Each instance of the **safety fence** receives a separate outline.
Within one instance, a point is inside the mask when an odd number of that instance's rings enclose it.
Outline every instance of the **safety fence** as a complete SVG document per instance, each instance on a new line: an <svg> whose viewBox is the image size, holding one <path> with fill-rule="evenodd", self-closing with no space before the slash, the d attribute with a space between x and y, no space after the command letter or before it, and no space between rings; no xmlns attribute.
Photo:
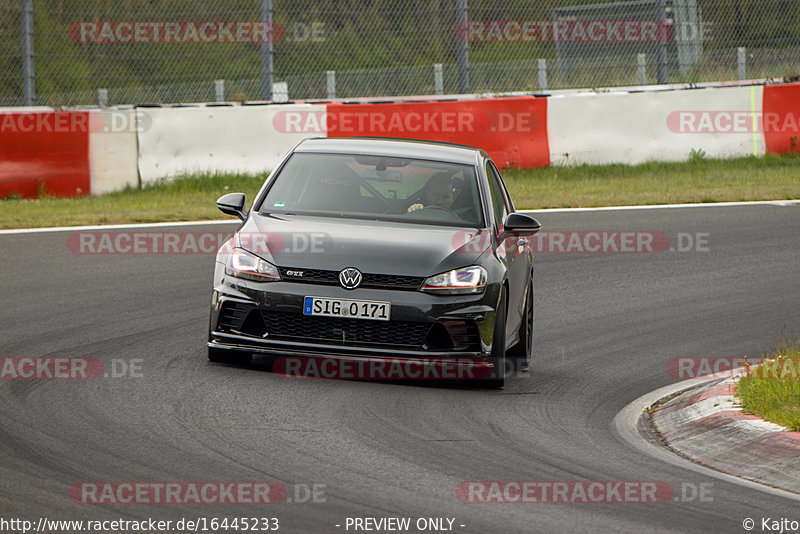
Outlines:
<svg viewBox="0 0 800 534"><path fill-rule="evenodd" d="M245 102L523 91L773 78L791 80L800 77L800 0L459 0L228 0L195 0L100 2L93 0L0 0L0 106L132 105L198 102Z"/></svg>

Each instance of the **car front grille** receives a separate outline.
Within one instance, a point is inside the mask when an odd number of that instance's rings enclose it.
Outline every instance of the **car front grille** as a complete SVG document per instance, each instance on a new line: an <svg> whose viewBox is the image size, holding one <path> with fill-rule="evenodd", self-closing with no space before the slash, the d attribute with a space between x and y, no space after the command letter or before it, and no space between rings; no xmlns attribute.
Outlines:
<svg viewBox="0 0 800 534"><path fill-rule="evenodd" d="M441 324L432 330L435 323L402 321L384 321L312 316L264 309L251 304L232 301L226 301L220 311L218 327L222 331L267 339L348 346L374 347L401 350L442 350L453 346L445 331L443 340Z"/></svg>
<svg viewBox="0 0 800 534"><path fill-rule="evenodd" d="M350 346L380 346L421 350L432 325L428 323L393 321L381 321L310 316L262 310L261 312L269 338L276 338Z"/></svg>
<svg viewBox="0 0 800 534"><path fill-rule="evenodd" d="M449 351L480 350L481 342L477 323L469 320L445 319L438 322L387 321L345 318L311 316L257 307L255 304L228 300L222 304L216 329L226 332L265 339L334 345L382 348L398 350L431 351Z"/></svg>
<svg viewBox="0 0 800 534"><path fill-rule="evenodd" d="M244 322L250 312L255 306L244 305L234 302L226 302L221 310L218 323L221 330L235 332L240 332Z"/></svg>
<svg viewBox="0 0 800 534"><path fill-rule="evenodd" d="M480 335L477 324L473 321L459 320L445 320L441 322L445 327L456 349L471 349L475 350L480 347L481 342Z"/></svg>
<svg viewBox="0 0 800 534"><path fill-rule="evenodd" d="M373 289L391 289L417 291L425 280L425 277L364 273L359 287ZM278 267L283 280L302 283L329 285L339 285L339 271L288 267ZM302 272L302 276L290 275L289 272Z"/></svg>

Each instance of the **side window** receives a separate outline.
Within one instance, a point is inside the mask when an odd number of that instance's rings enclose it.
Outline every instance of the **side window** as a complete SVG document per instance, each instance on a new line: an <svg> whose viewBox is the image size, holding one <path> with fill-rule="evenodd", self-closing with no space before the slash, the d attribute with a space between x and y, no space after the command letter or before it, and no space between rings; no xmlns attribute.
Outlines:
<svg viewBox="0 0 800 534"><path fill-rule="evenodd" d="M506 216L510 213L510 209L508 205L506 194L498 173L491 163L487 162L486 167L486 171L492 202L495 224L499 230Z"/></svg>
<svg viewBox="0 0 800 534"><path fill-rule="evenodd" d="M511 197L499 172L495 165L493 163L489 163L503 191L505 197L505 201L508 213L511 213L515 211Z"/></svg>

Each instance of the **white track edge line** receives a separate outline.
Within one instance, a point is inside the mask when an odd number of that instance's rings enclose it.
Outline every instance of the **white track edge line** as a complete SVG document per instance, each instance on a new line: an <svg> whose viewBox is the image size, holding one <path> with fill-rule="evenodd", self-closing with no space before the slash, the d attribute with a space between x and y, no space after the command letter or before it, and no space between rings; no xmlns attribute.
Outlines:
<svg viewBox="0 0 800 534"><path fill-rule="evenodd" d="M658 210L663 209L696 208L719 207L755 206L763 205L781 207L800 205L800 200L784 200L782 201L757 201L735 202L703 203L651 205L615 206L576 208L554 208L519 210L523 213L591 212L600 211ZM0 235L37 233L90 230L106 230L140 228L171 227L241 223L237 220L206 220L204 221L193 221L123 224L36 228L20 229L6 229L0 230Z"/></svg>
<svg viewBox="0 0 800 534"><path fill-rule="evenodd" d="M241 224L241 221L237 219L226 219L222 220L189 221L171 222L147 223L125 224L99 225L73 226L20 229L8 229L0 230L0 235L56 232L71 231L100 230L134 229L141 228L175 227L228 224L236 223Z"/></svg>
<svg viewBox="0 0 800 534"><path fill-rule="evenodd" d="M765 205L770 206L785 207L795 205L800 205L800 200L782 200L778 201L753 201L731 202L699 203L648 205L618 206L593 207L579 208L555 208L533 209L519 210L526 213L586 212L597 211L617 211L640 210L674 209L693 208L722 207L754 206Z"/></svg>

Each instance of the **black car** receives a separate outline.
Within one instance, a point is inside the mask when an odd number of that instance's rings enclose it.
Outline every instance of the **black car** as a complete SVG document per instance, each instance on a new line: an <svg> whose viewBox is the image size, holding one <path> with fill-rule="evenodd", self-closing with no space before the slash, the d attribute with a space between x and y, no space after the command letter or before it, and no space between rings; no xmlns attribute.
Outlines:
<svg viewBox="0 0 800 534"><path fill-rule="evenodd" d="M301 360L327 358L337 362L417 362L436 366L467 364L484 385L503 387L507 362L527 367L532 355L534 310L533 257L527 238L541 228L532 217L516 212L496 166L484 151L469 146L410 140L362 138L304 140L286 155L261 188L249 213L245 209L245 194L229 193L216 201L220 211L241 217L243 224L216 257L208 349L210 361L233 363L248 362L254 353Z"/></svg>

